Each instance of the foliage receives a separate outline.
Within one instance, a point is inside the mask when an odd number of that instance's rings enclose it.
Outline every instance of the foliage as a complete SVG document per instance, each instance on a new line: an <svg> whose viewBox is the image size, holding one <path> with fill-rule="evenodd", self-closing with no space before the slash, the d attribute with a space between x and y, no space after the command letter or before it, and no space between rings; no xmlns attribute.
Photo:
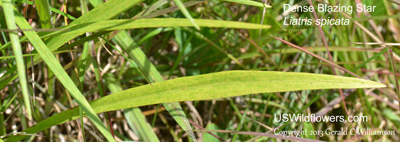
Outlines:
<svg viewBox="0 0 400 142"><path fill-rule="evenodd" d="M390 47L399 41L397 4L387 1L363 2L368 5L378 5L380 9L370 15L353 12L350 16L344 13L317 13L320 18L357 17L348 25L322 26L322 36L316 25L287 26L282 24L285 17L313 17L313 13L301 12L284 14L282 5L286 3L304 5L309 3L293 0L264 2L252 0L212 0L206 1L156 0L111 0L104 2L100 0L60 1L39 0L35 1L15 0L0 0L0 96L0 140L15 141L51 141L57 139L71 141L128 141L132 140L155 141L263 141L279 139L301 141L323 140L330 141L351 140L353 135L333 136L321 136L301 135L301 137L272 135L271 131L303 129L316 130L360 127L381 130L399 130L399 112L398 102L399 88L397 77L398 50ZM310 114L344 116L368 115L368 121L356 123L326 122L311 123L307 122L276 122L273 114ZM396 140L395 136L359 136L363 140ZM356 5L357 2L339 0L326 3L332 5ZM329 53L324 46L323 38L327 39Z"/></svg>

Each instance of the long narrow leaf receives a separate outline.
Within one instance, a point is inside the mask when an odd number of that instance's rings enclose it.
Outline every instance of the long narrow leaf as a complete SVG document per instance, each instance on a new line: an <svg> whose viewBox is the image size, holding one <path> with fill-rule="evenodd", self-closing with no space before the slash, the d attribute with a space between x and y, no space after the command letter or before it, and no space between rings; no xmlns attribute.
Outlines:
<svg viewBox="0 0 400 142"><path fill-rule="evenodd" d="M110 31L128 29L147 28L170 27L193 27L192 23L188 19L174 18L154 18L150 19L140 19L134 20L130 19L118 20L106 20L102 21L71 25L66 27L59 31L52 32L41 37L57 36L60 35L66 36L68 35L73 36L77 36L87 32L106 31ZM202 27L225 28L251 29L268 29L271 27L268 25L264 25L249 23L228 21L214 20L199 19L195 19L197 24Z"/></svg>
<svg viewBox="0 0 400 142"><path fill-rule="evenodd" d="M22 54L22 50L17 32L10 32L9 35L12 44L13 50L15 57L19 78L20 85L22 92L24 102L28 118L30 121L32 118L32 113L29 94L27 82L25 65L24 60ZM17 28L14 16L13 7L11 0L4 0L2 4L4 11L6 22L8 29L13 29L11 30L17 29Z"/></svg>
<svg viewBox="0 0 400 142"><path fill-rule="evenodd" d="M180 78L152 84L152 86L146 85L126 90L101 98L90 103L96 113L110 111L148 105L170 102L204 100L206 100L244 95L248 94L280 92L304 90L329 89L336 89L340 88L344 89L359 88L378 88L387 87L384 84L362 79L329 75L305 73L271 72L265 71L228 71L223 72ZM33 134L55 125L59 124L79 118L79 112L78 108L74 108L55 115L47 119L40 122L34 126L25 130L26 133ZM7 140L14 141L21 140L24 136L12 136Z"/></svg>

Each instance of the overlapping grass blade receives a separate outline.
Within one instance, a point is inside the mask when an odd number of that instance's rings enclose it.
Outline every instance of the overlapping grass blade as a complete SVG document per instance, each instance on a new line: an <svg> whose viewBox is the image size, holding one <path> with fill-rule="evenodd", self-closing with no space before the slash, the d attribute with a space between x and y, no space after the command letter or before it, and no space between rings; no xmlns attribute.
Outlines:
<svg viewBox="0 0 400 142"><path fill-rule="evenodd" d="M140 19L134 20L130 19L118 20L106 20L97 22L93 22L80 24L72 24L66 27L59 31L52 32L41 37L52 37L61 35L66 36L70 35L73 36L77 36L87 32L106 31L110 31L128 29L147 28L170 27L193 27L192 23L188 19L174 18L153 18L149 19ZM226 28L251 29L268 29L271 27L268 25L262 25L250 23L239 22L227 21L215 20L199 19L195 19L196 23L201 27Z"/></svg>
<svg viewBox="0 0 400 142"><path fill-rule="evenodd" d="M9 35L12 44L13 50L15 57L17 69L18 72L20 85L23 97L25 107L28 119L31 120L32 118L32 113L30 100L27 81L25 65L24 60L22 54L22 50L17 32L10 32ZM17 28L14 16L13 5L11 0L4 0L2 4L4 11L6 22L8 29L13 30L17 29Z"/></svg>
<svg viewBox="0 0 400 142"><path fill-rule="evenodd" d="M32 31L24 31L24 33L27 37L31 43L36 49L36 50L49 67L54 73L54 74L63 85L71 94L90 119L98 129L105 137L109 141L115 141L110 133L99 118L91 107L88 102L83 95L75 85L74 83L58 61L53 54L47 47L37 34L36 32ZM16 22L20 28L28 29L32 29L29 24L15 9L16 16L15 17Z"/></svg>
<svg viewBox="0 0 400 142"><path fill-rule="evenodd" d="M386 85L372 81L354 78L319 74L303 73L275 72L263 71L228 71L216 73L180 78L152 84L152 86L146 85L126 90L101 98L90 103L96 113L98 113L141 106L169 102L203 100L207 100L220 98L231 97L242 95L260 93L282 92L291 91L325 89L336 89L340 88L344 89L359 88L377 88L386 87ZM55 115L47 119L40 122L33 127L24 130L25 133L33 134L55 125L63 123L74 119L79 118L79 113L78 108L74 108ZM15 141L20 140L25 136L11 136L10 140Z"/></svg>

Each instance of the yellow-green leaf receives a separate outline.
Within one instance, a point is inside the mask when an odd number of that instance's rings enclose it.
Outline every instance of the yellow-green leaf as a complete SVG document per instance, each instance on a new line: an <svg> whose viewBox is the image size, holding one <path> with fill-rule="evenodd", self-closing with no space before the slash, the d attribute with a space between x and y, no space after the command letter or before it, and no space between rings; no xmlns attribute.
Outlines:
<svg viewBox="0 0 400 142"><path fill-rule="evenodd" d="M329 75L305 73L275 72L270 71L225 71L227 72L212 73L210 74L179 78L162 82L142 86L129 89L101 98L90 103L95 112L98 113L154 104L169 102L204 100L231 97L250 94L293 91L304 90L331 89L336 89L340 88L344 89L361 88L377 88L386 87L386 85L380 83L362 79ZM27 133L36 133L52 126L79 118L79 109L75 108L60 113L40 122L34 126L23 131ZM11 136L9 140L15 141L24 138L21 136L17 137Z"/></svg>

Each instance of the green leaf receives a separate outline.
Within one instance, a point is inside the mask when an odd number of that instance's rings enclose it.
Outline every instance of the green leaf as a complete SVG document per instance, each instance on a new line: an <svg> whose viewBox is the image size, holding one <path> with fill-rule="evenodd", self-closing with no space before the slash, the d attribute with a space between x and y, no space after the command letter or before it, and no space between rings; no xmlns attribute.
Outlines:
<svg viewBox="0 0 400 142"><path fill-rule="evenodd" d="M192 23L188 19L174 18L154 18L150 19L141 19L133 20L135 19L113 20L108 20L79 24L71 24L59 31L53 32L47 34L42 37L57 36L61 35L66 36L77 36L87 32L106 31L110 31L128 29L147 28L170 27L193 27ZM271 27L268 25L263 25L250 23L227 21L213 20L199 19L195 19L197 24L202 27L225 28L251 29L267 29Z"/></svg>
<svg viewBox="0 0 400 142"><path fill-rule="evenodd" d="M101 98L90 103L96 113L149 105L170 102L206 100L221 98L231 97L249 94L264 93L293 91L304 90L329 89L336 89L340 88L344 89L361 88L376 88L387 87L384 84L362 79L329 75L305 73L275 72L270 71L225 71L227 72L212 73L210 74L179 78L162 82L137 87L126 90ZM77 107L60 113L40 122L34 126L23 131L27 133L33 134L55 125L59 124L79 118L79 111ZM14 141L22 139L22 137L11 136L9 140Z"/></svg>
<svg viewBox="0 0 400 142"><path fill-rule="evenodd" d="M32 113L29 94L26 73L25 65L24 60L22 54L22 50L21 46L17 32L10 32L9 35L12 45L15 56L16 64L18 72L20 85L22 91L23 99L27 114L28 119L31 120L32 118ZM13 10L13 5L11 0L4 0L3 7L6 20L6 22L8 29L13 30L17 29L15 18Z"/></svg>

